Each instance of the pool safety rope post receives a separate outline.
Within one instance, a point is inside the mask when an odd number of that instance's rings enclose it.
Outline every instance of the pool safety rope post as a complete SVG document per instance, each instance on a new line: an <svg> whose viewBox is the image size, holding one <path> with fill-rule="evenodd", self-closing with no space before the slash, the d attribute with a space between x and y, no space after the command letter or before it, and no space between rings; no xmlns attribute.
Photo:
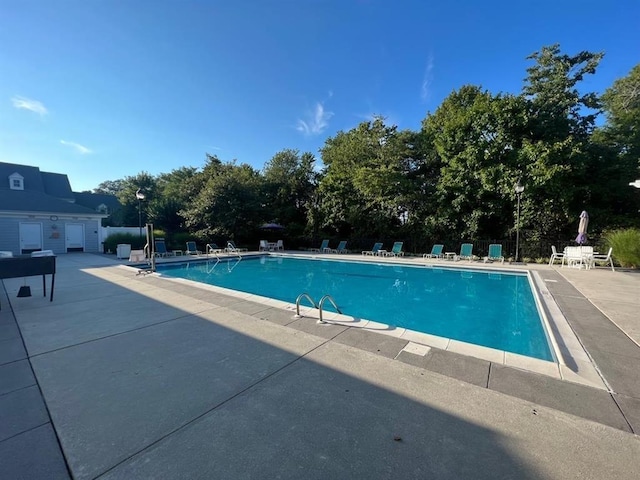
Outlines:
<svg viewBox="0 0 640 480"><path fill-rule="evenodd" d="M319 304L319 319L317 323L328 323L323 320L322 312L323 314L323 305L325 301L325 300L329 300L330 302L334 307L337 311L337 313L342 314L341 310L339 308L331 296L327 294L327 295L323 296L320 301Z"/></svg>

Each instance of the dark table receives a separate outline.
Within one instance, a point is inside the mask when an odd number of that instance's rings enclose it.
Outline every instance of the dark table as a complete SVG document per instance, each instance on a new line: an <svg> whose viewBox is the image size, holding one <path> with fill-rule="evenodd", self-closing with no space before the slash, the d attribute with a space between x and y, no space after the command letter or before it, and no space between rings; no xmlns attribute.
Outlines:
<svg viewBox="0 0 640 480"><path fill-rule="evenodd" d="M27 256L21 256L6 258L0 258L0 279L33 276L38 275L42 275L43 279L43 286L44 296L46 296L46 279L45 275L52 274L50 301L53 301L56 265L56 256L50 256L35 257Z"/></svg>

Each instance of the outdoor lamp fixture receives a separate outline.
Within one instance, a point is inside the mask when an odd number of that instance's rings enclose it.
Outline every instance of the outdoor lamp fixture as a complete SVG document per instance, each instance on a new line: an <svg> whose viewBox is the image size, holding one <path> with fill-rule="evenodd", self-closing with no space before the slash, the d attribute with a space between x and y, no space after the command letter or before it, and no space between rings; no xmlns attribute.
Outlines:
<svg viewBox="0 0 640 480"><path fill-rule="evenodd" d="M629 183L629 186L634 186L632 187L639 188L640 190L640 179L638 179L633 182Z"/></svg>
<svg viewBox="0 0 640 480"><path fill-rule="evenodd" d="M142 237L141 218L141 200L145 199L145 195L142 193L140 188L136 191L135 195L138 202L139 223L139 236Z"/></svg>
<svg viewBox="0 0 640 480"><path fill-rule="evenodd" d="M516 264L518 262L519 246L519 228L520 206L520 198L524 190L524 186L520 184L520 180L518 180L514 188L517 198L517 209L516 232L516 241L515 260Z"/></svg>

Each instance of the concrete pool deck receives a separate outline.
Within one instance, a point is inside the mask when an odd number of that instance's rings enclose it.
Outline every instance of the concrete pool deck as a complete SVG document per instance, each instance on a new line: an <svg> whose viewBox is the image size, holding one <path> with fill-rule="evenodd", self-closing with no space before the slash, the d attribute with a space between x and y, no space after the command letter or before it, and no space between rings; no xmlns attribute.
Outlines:
<svg viewBox="0 0 640 480"><path fill-rule="evenodd" d="M424 346L409 340L342 325L317 325L311 318L294 319L289 309L150 275L140 275L112 257L87 254L59 255L54 301L43 298L40 278L27 278L33 297L15 298L23 279L4 280L0 298L0 478L469 478L636 478L640 467L640 354L640 273L597 269L586 271L527 264L539 274L608 387L598 388L566 379L554 378L477 357ZM429 263L417 257L401 260L413 264Z"/></svg>

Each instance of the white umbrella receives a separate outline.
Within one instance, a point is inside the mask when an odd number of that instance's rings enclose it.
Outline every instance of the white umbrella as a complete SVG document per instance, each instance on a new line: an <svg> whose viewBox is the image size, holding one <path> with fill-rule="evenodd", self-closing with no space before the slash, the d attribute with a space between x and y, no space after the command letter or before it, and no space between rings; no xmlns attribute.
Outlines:
<svg viewBox="0 0 640 480"><path fill-rule="evenodd" d="M578 230L578 235L576 238L576 242L581 245L587 242L587 229L589 221L589 217L587 211L582 211L580 218Z"/></svg>

